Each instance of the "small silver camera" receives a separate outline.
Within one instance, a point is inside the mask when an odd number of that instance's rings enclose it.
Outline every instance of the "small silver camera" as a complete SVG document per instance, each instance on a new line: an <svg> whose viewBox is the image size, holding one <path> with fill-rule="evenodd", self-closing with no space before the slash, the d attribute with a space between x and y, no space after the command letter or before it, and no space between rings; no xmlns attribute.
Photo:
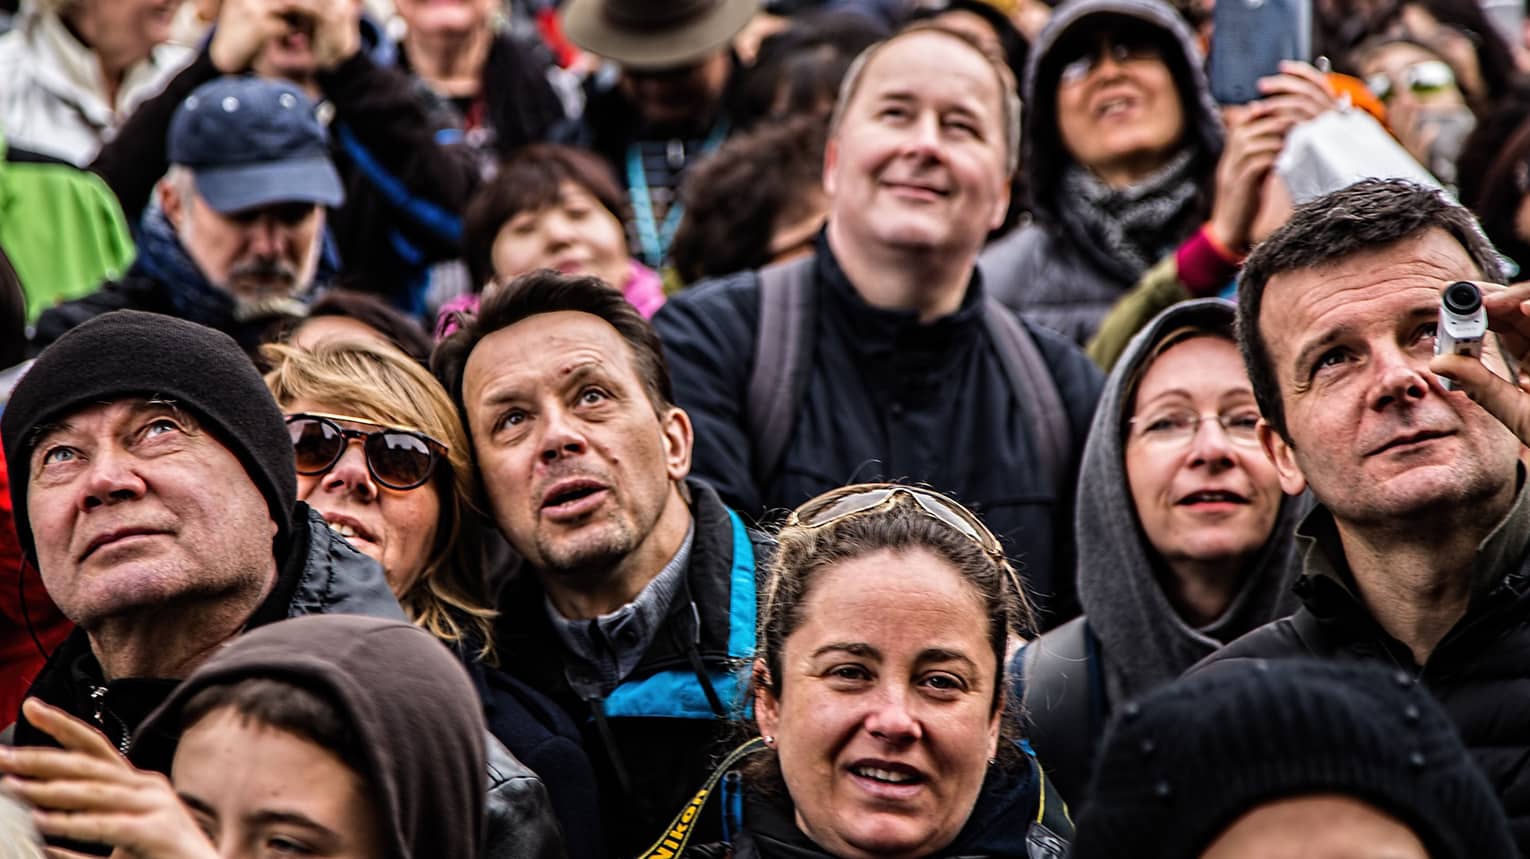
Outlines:
<svg viewBox="0 0 1530 859"><path fill-rule="evenodd" d="M1479 288L1471 282L1459 281L1445 288L1442 292L1434 351L1435 355L1449 354L1468 355L1480 359L1483 339L1487 332L1487 317ZM1451 380L1440 377L1445 390L1456 390Z"/></svg>

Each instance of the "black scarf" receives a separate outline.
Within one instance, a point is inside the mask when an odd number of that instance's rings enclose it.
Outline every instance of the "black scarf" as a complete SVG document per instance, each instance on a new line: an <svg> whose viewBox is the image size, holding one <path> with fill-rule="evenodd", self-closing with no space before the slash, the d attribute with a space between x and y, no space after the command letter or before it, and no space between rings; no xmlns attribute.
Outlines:
<svg viewBox="0 0 1530 859"><path fill-rule="evenodd" d="M1057 203L1059 215L1065 228L1074 235L1075 242L1098 266L1127 284L1134 284L1144 272L1183 239L1182 229L1196 207L1199 186L1192 172L1193 150L1187 147L1151 176L1125 188L1112 188L1075 161L1065 168Z"/></svg>

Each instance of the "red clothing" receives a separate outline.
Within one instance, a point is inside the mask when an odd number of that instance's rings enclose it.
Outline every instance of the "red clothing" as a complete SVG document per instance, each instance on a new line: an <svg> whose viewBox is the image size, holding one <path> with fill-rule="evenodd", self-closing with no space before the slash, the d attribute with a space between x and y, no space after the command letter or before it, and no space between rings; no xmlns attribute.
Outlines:
<svg viewBox="0 0 1530 859"><path fill-rule="evenodd" d="M51 654L74 627L47 596L37 570L29 564L23 564L21 550L14 523L5 460L0 456L0 729L14 721L26 692L46 661L46 655L38 648L38 642ZM22 591L25 595L25 614L22 607ZM28 629L28 618L37 640Z"/></svg>

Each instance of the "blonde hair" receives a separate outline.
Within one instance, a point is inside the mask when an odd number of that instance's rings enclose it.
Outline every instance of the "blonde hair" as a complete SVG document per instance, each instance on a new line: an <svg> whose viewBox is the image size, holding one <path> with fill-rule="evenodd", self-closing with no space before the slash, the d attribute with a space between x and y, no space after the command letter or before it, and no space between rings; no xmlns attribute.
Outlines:
<svg viewBox="0 0 1530 859"><path fill-rule="evenodd" d="M323 341L308 349L282 344L262 346L262 354L272 365L264 380L280 408L301 400L326 404L325 408L373 422L417 430L447 445L446 465L450 475L449 488L442 481L441 520L423 572L398 600L413 622L446 642L461 643L470 631L483 643L478 657L493 664L492 621L495 615L485 576L478 485L467 436L450 398L437 380L406 354L387 343L361 338L338 338Z"/></svg>

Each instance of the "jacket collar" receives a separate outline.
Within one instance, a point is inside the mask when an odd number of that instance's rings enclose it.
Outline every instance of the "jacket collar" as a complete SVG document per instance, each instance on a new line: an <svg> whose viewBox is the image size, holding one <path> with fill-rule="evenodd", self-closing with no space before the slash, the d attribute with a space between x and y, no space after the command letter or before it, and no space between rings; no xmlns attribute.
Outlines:
<svg viewBox="0 0 1530 859"><path fill-rule="evenodd" d="M984 290L981 273L975 263L961 304L954 313L928 322L920 322L918 311L880 308L866 302L840 266L827 240L827 229L822 229L816 240L815 277L825 288L822 303L832 323L842 330L844 342L863 357L881 359L894 355L914 366L944 369L946 359L962 354L978 339L983 323Z"/></svg>
<svg viewBox="0 0 1530 859"><path fill-rule="evenodd" d="M1345 557L1336 522L1326 506L1316 505L1295 532L1302 555L1302 579L1298 584L1299 593L1312 611L1321 617L1336 610L1334 600L1340 598L1356 605L1361 605L1353 575ZM1516 593L1523 592L1530 583L1530 560L1526 557L1530 547L1530 493L1526 486L1526 468L1521 464L1517 468L1518 491L1510 509L1478 547L1472 567L1474 604L1485 595L1490 595L1506 587Z"/></svg>
<svg viewBox="0 0 1530 859"><path fill-rule="evenodd" d="M726 658L729 633L730 571L733 559L733 531L728 509L710 486L695 480L687 480L695 529L690 559L661 626L632 674L638 676L670 663L686 664L685 642L692 642L703 657ZM532 685L570 708L575 702L563 672L563 648L543 608L546 595L533 571L523 565L509 582L499 600L501 615L496 627L502 660L509 675L528 679Z"/></svg>

